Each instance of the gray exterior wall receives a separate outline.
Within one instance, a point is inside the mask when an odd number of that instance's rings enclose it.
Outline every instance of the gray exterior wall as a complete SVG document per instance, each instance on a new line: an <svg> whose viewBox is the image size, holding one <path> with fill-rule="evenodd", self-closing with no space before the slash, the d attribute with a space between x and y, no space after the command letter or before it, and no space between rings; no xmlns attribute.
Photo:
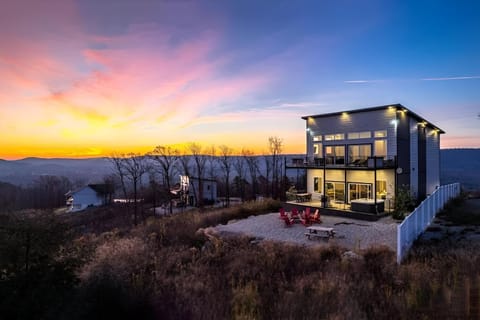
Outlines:
<svg viewBox="0 0 480 320"><path fill-rule="evenodd" d="M397 131L396 135L397 145L397 165L401 170L397 172L397 189L400 187L405 187L409 188L411 183L410 178L410 150L411 146L410 135L410 117L405 113L399 112L401 113L397 113Z"/></svg>
<svg viewBox="0 0 480 320"><path fill-rule="evenodd" d="M396 126L393 121L396 120L396 110L386 108L386 109L348 114L340 116L335 116L307 119L307 127L309 130L307 133L307 154L309 158L313 158L313 136L329 134L344 133L346 138L347 133L351 132L372 131L372 138L366 139L357 139L348 141L349 144L363 144L367 143L372 144L372 153L374 143L373 132L380 130L387 130L387 158L393 159L397 154ZM340 141L326 141L322 141L323 146L347 144L346 140Z"/></svg>
<svg viewBox="0 0 480 320"><path fill-rule="evenodd" d="M415 197L418 193L418 167L419 169L418 162L418 137L417 128L418 124L415 119L410 118L409 123L410 121L410 137L411 135L410 144L410 172L412 172L410 179L410 191Z"/></svg>
<svg viewBox="0 0 480 320"><path fill-rule="evenodd" d="M431 194L436 188L440 186L440 134L431 128L427 128L426 133L426 191L427 195Z"/></svg>
<svg viewBox="0 0 480 320"><path fill-rule="evenodd" d="M202 179L203 189L202 199L204 199L214 201L218 200L217 199L217 182L209 179ZM200 197L199 192L199 180L196 178L190 178L189 183L190 181L189 192L192 197L195 192L197 198L199 198Z"/></svg>

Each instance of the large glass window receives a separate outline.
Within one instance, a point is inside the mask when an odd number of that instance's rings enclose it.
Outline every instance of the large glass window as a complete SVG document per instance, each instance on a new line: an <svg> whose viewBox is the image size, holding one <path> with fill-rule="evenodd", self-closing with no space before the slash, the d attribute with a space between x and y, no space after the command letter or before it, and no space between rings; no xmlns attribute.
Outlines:
<svg viewBox="0 0 480 320"><path fill-rule="evenodd" d="M314 136L313 137L313 141L322 141L322 135L316 135Z"/></svg>
<svg viewBox="0 0 480 320"><path fill-rule="evenodd" d="M348 139L358 139L371 138L371 132L369 131L366 131L362 132L354 132L348 133Z"/></svg>
<svg viewBox="0 0 480 320"><path fill-rule="evenodd" d="M314 177L313 186L313 191L319 193L321 192L322 188L322 179L319 177Z"/></svg>
<svg viewBox="0 0 480 320"><path fill-rule="evenodd" d="M381 139L383 140L375 140L375 146L374 144L375 152L375 156L382 157L384 157L384 159L387 155L387 140Z"/></svg>
<svg viewBox="0 0 480 320"><path fill-rule="evenodd" d="M385 130L378 130L380 131L375 131L374 136L376 138L382 138L387 137L387 131Z"/></svg>
<svg viewBox="0 0 480 320"><path fill-rule="evenodd" d="M366 165L368 158L371 157L371 145L369 144L363 144L361 145L350 145L348 146L349 164L361 166L362 165Z"/></svg>
<svg viewBox="0 0 480 320"><path fill-rule="evenodd" d="M384 199L386 199L387 190L387 186L386 181L382 180L378 180L377 182L376 180L376 192L377 198Z"/></svg>
<svg viewBox="0 0 480 320"><path fill-rule="evenodd" d="M353 183L349 183L349 201L360 199L372 199L372 193L371 189L372 185L371 184Z"/></svg>
<svg viewBox="0 0 480 320"><path fill-rule="evenodd" d="M313 151L314 157L319 158L323 158L323 154L322 145L321 143L315 143L313 146Z"/></svg>
<svg viewBox="0 0 480 320"><path fill-rule="evenodd" d="M345 185L344 183L336 182L326 182L326 194L329 200L334 202L341 203L345 201Z"/></svg>
<svg viewBox="0 0 480 320"><path fill-rule="evenodd" d="M325 148L325 152L326 164L330 164L341 165L345 164L345 146L326 146Z"/></svg>
<svg viewBox="0 0 480 320"><path fill-rule="evenodd" d="M325 141L343 140L345 139L345 134L341 133L338 133L334 134L329 134L325 135Z"/></svg>

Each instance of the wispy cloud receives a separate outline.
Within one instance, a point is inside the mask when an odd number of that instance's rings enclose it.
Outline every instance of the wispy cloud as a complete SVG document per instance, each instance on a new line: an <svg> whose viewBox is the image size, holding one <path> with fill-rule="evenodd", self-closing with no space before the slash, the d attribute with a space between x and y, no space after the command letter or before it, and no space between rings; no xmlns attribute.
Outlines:
<svg viewBox="0 0 480 320"><path fill-rule="evenodd" d="M270 107L272 109L277 109L288 108L286 109L295 108L301 109L305 108L316 107L325 106L325 103L312 101L314 102L310 102L306 101L308 102L290 102L277 104Z"/></svg>
<svg viewBox="0 0 480 320"><path fill-rule="evenodd" d="M374 83L383 82L387 80L347 80L343 82L346 83L357 84L368 83Z"/></svg>
<svg viewBox="0 0 480 320"><path fill-rule="evenodd" d="M423 81L441 81L458 80L465 80L476 79L480 79L480 76L456 76L454 77L442 77L426 78L420 79Z"/></svg>
<svg viewBox="0 0 480 320"><path fill-rule="evenodd" d="M364 80L345 80L344 83L355 84L374 83L398 81L440 81L461 80L465 80L480 79L480 76L476 75L472 76L465 76L443 77L432 77L416 79L412 78L408 79L386 79Z"/></svg>

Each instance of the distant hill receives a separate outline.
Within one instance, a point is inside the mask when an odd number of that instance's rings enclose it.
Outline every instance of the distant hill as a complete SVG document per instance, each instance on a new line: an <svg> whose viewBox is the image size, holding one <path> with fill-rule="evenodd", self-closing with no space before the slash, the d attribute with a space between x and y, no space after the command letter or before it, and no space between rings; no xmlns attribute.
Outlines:
<svg viewBox="0 0 480 320"><path fill-rule="evenodd" d="M441 149L441 184L447 184L453 182L460 182L463 188L470 190L480 190L480 149Z"/></svg>
<svg viewBox="0 0 480 320"><path fill-rule="evenodd" d="M111 165L106 158L72 159L64 159L58 158L54 159L34 158L25 158L25 159L9 161L4 160L0 160L0 181L8 182L17 185L28 185L38 177L42 175L51 175L64 176L68 178L73 182L78 181L85 183L89 183L101 181L105 175L112 173Z"/></svg>
<svg viewBox="0 0 480 320"><path fill-rule="evenodd" d="M9 161L0 159L0 181L8 182L16 185L27 185L41 175L56 175L68 177L72 182L79 181L86 183L94 183L102 180L105 175L113 173L111 165L106 158L72 159L61 159L26 158L21 160ZM447 184L453 182L460 182L465 189L474 190L480 190L480 149L442 149L440 153L441 157L441 184ZM291 158L298 157L303 157L303 155L286 155L287 159L287 163L291 163ZM264 161L259 159L260 170L264 173ZM295 175L294 170L288 170L287 175Z"/></svg>

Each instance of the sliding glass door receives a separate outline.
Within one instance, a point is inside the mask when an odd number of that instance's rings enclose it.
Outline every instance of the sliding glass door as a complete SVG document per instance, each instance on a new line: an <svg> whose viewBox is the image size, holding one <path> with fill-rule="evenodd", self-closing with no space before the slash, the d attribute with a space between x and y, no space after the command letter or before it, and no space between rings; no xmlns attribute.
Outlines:
<svg viewBox="0 0 480 320"><path fill-rule="evenodd" d="M348 186L349 190L348 199L349 202L353 200L362 199L372 199L372 185L370 184L356 183L349 183Z"/></svg>
<svg viewBox="0 0 480 320"><path fill-rule="evenodd" d="M340 182L326 182L326 194L329 200L334 202L337 203L343 203L345 200L345 184Z"/></svg>

